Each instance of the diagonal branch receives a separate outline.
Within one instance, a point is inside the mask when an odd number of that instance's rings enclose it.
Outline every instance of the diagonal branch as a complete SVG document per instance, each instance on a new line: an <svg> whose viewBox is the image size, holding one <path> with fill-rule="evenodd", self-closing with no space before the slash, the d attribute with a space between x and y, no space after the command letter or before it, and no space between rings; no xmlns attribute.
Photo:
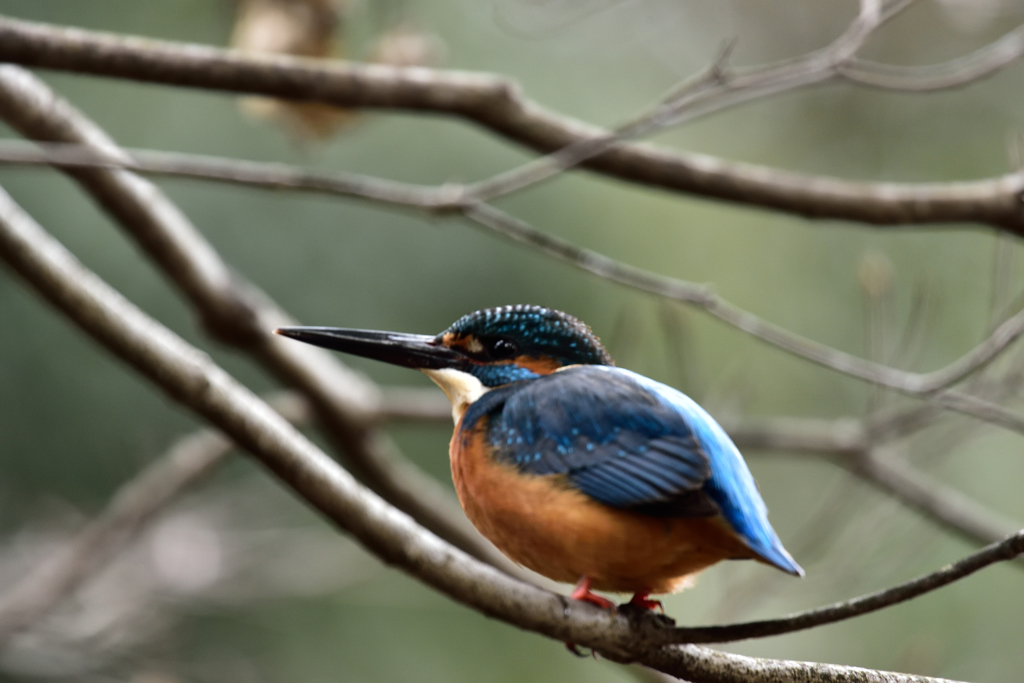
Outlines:
<svg viewBox="0 0 1024 683"><path fill-rule="evenodd" d="M778 348L827 368L913 396L925 397L943 407L1024 434L1024 417L983 398L943 388L960 380L993 360L1024 332L1024 309L997 329L998 334L947 367L925 375L901 370L862 359L809 339L766 321L720 298L710 287L650 273L540 231L523 221L487 204L467 206L461 211L467 218L505 238L531 246L540 252L607 280L662 297L695 305L718 319Z"/></svg>
<svg viewBox="0 0 1024 683"><path fill-rule="evenodd" d="M983 181L912 184L856 182L821 176L809 176L690 154L707 173L731 177L730 182L755 197L763 194L759 187L782 198L784 202L810 202L821 210L805 212L809 217L837 217L869 223L912 224L943 222L975 222L996 224L1003 220L1024 219L1019 197L1024 190L1024 174L1014 173ZM76 145L44 144L41 151L7 144L2 149L2 160L7 163L44 164L73 168L122 168L148 174L182 177L276 189L331 194L435 211L456 211L467 190L462 185L424 186L335 171L326 172L277 164L153 150L129 150L130 160L110 157Z"/></svg>
<svg viewBox="0 0 1024 683"><path fill-rule="evenodd" d="M1018 527L1017 523L1003 518L959 491L892 457L881 457L876 449L888 436L871 432L870 420L841 419L827 420L803 418L774 418L732 425L725 422L727 432L741 450L766 450L823 455L830 461L849 470L927 518L971 543L979 545L994 543L1004 538ZM1024 567L1024 558L1018 558L1015 564ZM917 427L924 426L927 422L918 422Z"/></svg>
<svg viewBox="0 0 1024 683"><path fill-rule="evenodd" d="M174 85L330 103L350 107L385 108L446 113L474 121L507 138L545 154L576 144L608 136L608 132L547 110L524 97L513 82L493 76L452 71L401 68L239 53L205 46L126 37L0 17L0 59L31 66ZM793 173L696 154L677 153L640 143L619 143L612 149L583 163L586 168L628 181L748 205L754 205L808 217L852 220L880 226L977 222L1024 235L1024 210L1018 200L1024 184L1019 173L977 182L934 184L862 183Z"/></svg>
<svg viewBox="0 0 1024 683"><path fill-rule="evenodd" d="M353 197L427 211L455 210L496 234L522 244L602 278L658 296L695 305L736 328L799 357L850 376L914 396L924 397L939 405L1018 432L1024 432L1024 418L996 404L958 392L942 391L992 362L1024 333L1024 309L1004 322L976 347L945 367L929 373L909 372L866 360L819 343L768 322L724 300L705 285L660 276L551 236L489 204L453 205L453 193L461 197L459 188L420 186L353 174L325 173L273 163L261 163L165 152L133 151L134 156L112 156L99 150L78 145L44 144L39 150L0 143L0 163L47 164L72 169L108 169L123 168L146 173L194 178L280 190L286 189Z"/></svg>
<svg viewBox="0 0 1024 683"><path fill-rule="evenodd" d="M80 531L60 554L27 575L0 599L0 643L4 643L17 633L28 628L46 616L125 546L179 495L212 472L236 446L217 431L207 429L189 435L175 444L163 455L117 491L102 514ZM269 403L291 422L308 419L308 407L291 393L270 397Z"/></svg>
<svg viewBox="0 0 1024 683"><path fill-rule="evenodd" d="M902 502L919 511L971 543L992 543L1004 538L1014 530L1018 525L981 506L972 499L955 489L929 477L922 472L893 457L883 457L873 451L866 451L841 463L863 478L895 496ZM1024 557L1017 563L1024 564Z"/></svg>
<svg viewBox="0 0 1024 683"><path fill-rule="evenodd" d="M378 398L376 387L340 363L333 353L286 343L269 332L276 327L293 323L290 317L257 288L232 271L189 220L156 186L130 172L116 169L80 169L67 171L139 244L200 313L205 327L218 339L246 351L286 383L302 390L312 401L320 422L356 472L389 499L457 546L512 572L516 569L473 529L451 497L437 482L400 457L389 439L368 426ZM30 138L85 145L110 158L123 159L124 155L106 133L26 70L6 64L0 67L0 118Z"/></svg>
<svg viewBox="0 0 1024 683"><path fill-rule="evenodd" d="M825 48L810 52L805 56L755 68L739 74L725 68L732 45L728 46L714 63L699 77L674 89L653 108L607 134L573 143L549 155L465 188L460 201L464 204L486 202L542 182L609 150L621 142L646 136L751 101L814 85L822 84L839 77L842 67L852 59L873 33L887 19L878 0L863 0L859 14L843 33Z"/></svg>
<svg viewBox="0 0 1024 683"><path fill-rule="evenodd" d="M695 683L724 683L778 680L799 674L808 682L923 682L937 679L869 671L848 667L744 658L699 648L656 645L657 619L649 614L638 621L533 587L479 562L436 537L362 486L262 401L197 350L147 316L77 261L62 245L46 233L5 194L0 194L0 256L23 278L90 335L180 403L201 415L258 458L267 468L325 516L349 532L385 562L397 566L462 603L507 622L558 639L590 647L616 661L636 661Z"/></svg>

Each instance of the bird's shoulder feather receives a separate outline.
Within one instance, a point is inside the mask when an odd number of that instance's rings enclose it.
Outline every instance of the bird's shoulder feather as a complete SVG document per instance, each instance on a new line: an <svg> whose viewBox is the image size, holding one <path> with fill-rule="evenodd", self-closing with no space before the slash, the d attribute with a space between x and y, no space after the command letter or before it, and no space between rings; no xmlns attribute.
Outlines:
<svg viewBox="0 0 1024 683"><path fill-rule="evenodd" d="M594 499L612 506L660 516L699 516L715 514L718 508L701 489L712 474L709 459L682 412L637 382L631 373L598 366L574 366L543 377L494 389L469 408L462 422L467 429L486 419L485 429L494 457L529 475L563 475L569 484Z"/></svg>

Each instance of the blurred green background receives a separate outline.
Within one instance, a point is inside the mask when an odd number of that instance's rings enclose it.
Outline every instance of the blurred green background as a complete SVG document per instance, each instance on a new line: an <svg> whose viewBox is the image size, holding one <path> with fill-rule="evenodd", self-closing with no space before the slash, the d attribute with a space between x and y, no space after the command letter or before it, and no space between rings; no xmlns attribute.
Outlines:
<svg viewBox="0 0 1024 683"><path fill-rule="evenodd" d="M624 668L569 656L560 644L487 619L363 555L240 457L179 507L130 557L129 573L170 561L165 583L155 580L127 635L96 629L74 643L85 664L57 666L65 653L34 649L31 634L0 653L0 675L15 680L58 679L176 681L630 681ZM862 384L788 356L702 315L595 279L451 219L432 218L349 201L161 179L162 186L235 268L253 280L304 323L434 333L471 309L511 303L537 303L565 310L588 322L624 365L679 387L720 416L857 416L887 401ZM849 352L895 363L905 322L920 309L914 292L924 292L929 303L921 349L900 361L909 369L933 370L971 348L989 329L995 254L1009 263L1013 289L1019 288L1019 246L977 226L889 230L838 222L815 222L643 188L578 171L499 202L502 207L553 234L661 274L714 285L721 295L771 321ZM647 106L669 87L712 62L723 41L735 39L734 64L788 57L827 43L852 19L857 3L659 0L364 1L349 7L348 51L358 58L386 26L403 21L442 43L444 67L507 74L543 106L595 124L614 125ZM33 539L58 536L100 510L112 491L198 423L67 324L6 269L0 272L0 528L8 552ZM835 85L759 102L656 136L661 145L806 172L869 180L936 181L997 176L1014 165L1024 109L1024 67L1017 66L967 89L931 95L893 94ZM707 570L695 589L665 600L666 612L686 624L769 617L853 596L940 567L973 549L822 458L750 452L747 456L782 538L809 572L801 582L747 562ZM235 98L210 93L42 72L43 78L126 146L269 160L431 184L480 179L530 158L523 150L454 118L373 112L325 143L297 141L277 126L243 116ZM1024 572L1005 564L908 604L842 624L725 648L746 654L849 664L994 683L1020 681L1024 665ZM252 363L203 339L188 308L123 235L72 183L53 171L1 168L0 182L28 212L131 300L202 348L257 391L275 387ZM1024 520L1024 454L1020 437L953 418L893 450L1011 519ZM227 45L235 15L234 3L214 0L0 0L0 12L22 18L213 45ZM965 54L1024 22L1024 5L996 0L921 1L875 38L865 56L905 64L929 63ZM451 425L393 427L392 433L408 457L449 485L446 447ZM356 360L350 363L384 385L429 386L417 373ZM892 281L880 301L870 301L862 280L870 267ZM0 562L0 580L9 581L28 566ZM870 328L887 340L881 351L867 341Z"/></svg>

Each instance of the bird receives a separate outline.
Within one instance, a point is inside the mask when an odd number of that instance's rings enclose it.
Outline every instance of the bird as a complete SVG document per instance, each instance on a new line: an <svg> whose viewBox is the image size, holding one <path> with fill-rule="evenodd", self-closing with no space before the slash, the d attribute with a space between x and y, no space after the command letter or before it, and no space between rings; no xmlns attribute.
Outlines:
<svg viewBox="0 0 1024 683"><path fill-rule="evenodd" d="M274 330L279 335L329 349L421 370L447 394L455 426L449 450L453 482L463 510L479 532L514 562L558 582L576 583L571 598L614 610L616 604L593 591L634 594L628 603L649 610L662 607L651 595L676 592L693 584L698 573L722 560L752 559L798 577L804 574L768 522L767 509L745 461L722 427L700 405L678 390L616 365L590 327L569 314L541 306L520 304L480 310L463 316L436 336L329 327L285 327Z"/></svg>

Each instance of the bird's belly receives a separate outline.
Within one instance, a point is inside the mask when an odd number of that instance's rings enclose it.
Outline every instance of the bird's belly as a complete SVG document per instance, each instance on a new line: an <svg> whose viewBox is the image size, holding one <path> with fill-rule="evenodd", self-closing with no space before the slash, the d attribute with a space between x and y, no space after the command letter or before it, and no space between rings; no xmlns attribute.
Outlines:
<svg viewBox="0 0 1024 683"><path fill-rule="evenodd" d="M565 483L564 477L521 474L515 467L498 462L490 455L481 429L464 432L457 428L451 446L452 475L462 507L477 529L513 561L557 581L574 582L582 576L591 577L593 588L617 592L662 593L678 590L689 584L692 575L723 559L754 557L752 553L719 518L656 518L614 508L597 502Z"/></svg>

